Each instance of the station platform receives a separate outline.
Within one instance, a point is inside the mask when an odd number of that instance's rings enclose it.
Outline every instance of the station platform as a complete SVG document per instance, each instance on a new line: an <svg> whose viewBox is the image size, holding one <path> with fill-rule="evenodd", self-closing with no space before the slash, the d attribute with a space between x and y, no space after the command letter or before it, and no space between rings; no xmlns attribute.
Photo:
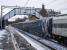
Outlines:
<svg viewBox="0 0 67 50"><path fill-rule="evenodd" d="M45 39L43 39L34 35L28 33L18 29L11 26L8 26L8 28L13 32L11 33L15 33L19 35L25 39L37 50L52 50L48 47L46 47L49 46L55 49L56 50L67 50L67 47L65 47L56 43L50 41ZM38 40L44 44L48 45L46 46L45 46L40 43L37 41L35 41ZM33 39L34 37L36 40ZM33 38L31 38L32 36ZM26 34L27 34L27 35L26 36ZM27 36L28 35L30 36Z"/></svg>

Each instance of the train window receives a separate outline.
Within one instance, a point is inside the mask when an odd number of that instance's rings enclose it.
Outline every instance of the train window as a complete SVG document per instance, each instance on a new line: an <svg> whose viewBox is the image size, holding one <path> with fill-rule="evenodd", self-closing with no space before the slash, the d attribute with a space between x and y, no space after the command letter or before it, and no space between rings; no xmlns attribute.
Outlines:
<svg viewBox="0 0 67 50"><path fill-rule="evenodd" d="M53 27L58 28L67 28L67 24L65 23L61 24L53 24Z"/></svg>

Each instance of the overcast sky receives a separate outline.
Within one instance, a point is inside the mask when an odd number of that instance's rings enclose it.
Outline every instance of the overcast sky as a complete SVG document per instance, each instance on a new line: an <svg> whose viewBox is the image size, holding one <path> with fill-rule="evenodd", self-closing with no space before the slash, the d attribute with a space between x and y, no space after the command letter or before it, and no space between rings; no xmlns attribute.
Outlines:
<svg viewBox="0 0 67 50"><path fill-rule="evenodd" d="M24 7L41 7L42 4L44 4L47 9L48 9L61 10L62 10L63 14L64 13L67 13L67 9L64 8L67 8L67 0L0 0L0 6L3 5L15 6L16 5ZM7 10L3 11L6 12L6 11ZM29 1L28 3L26 2ZM64 10L61 9L66 9ZM26 3L27 3L27 4L26 5Z"/></svg>

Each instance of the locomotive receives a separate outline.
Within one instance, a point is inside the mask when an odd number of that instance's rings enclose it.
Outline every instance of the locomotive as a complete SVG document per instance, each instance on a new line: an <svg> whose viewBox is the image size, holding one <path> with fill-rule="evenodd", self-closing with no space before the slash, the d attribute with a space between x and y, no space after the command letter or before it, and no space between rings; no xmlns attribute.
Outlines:
<svg viewBox="0 0 67 50"><path fill-rule="evenodd" d="M40 20L40 19L35 20L26 22L21 22L13 24L11 25L13 26L25 31L26 31L37 36L44 38L48 37L57 41L62 44L67 44L67 16L60 16L58 17L48 17Z"/></svg>

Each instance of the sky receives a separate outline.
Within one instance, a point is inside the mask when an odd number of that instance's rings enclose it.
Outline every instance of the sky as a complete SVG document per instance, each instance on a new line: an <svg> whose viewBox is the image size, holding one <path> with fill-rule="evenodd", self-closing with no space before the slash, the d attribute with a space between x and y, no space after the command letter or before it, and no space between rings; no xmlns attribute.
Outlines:
<svg viewBox="0 0 67 50"><path fill-rule="evenodd" d="M1 5L12 6L17 6L15 5L22 7L32 7L41 8L42 6L42 4L44 4L46 9L54 9L56 11L60 11L64 14L66 14L67 12L67 0L0 0L0 7L1 9ZM5 14L12 9L8 8L7 8L3 10L4 15ZM1 10L0 8L0 12L1 14Z"/></svg>
<svg viewBox="0 0 67 50"><path fill-rule="evenodd" d="M67 13L66 11L67 9L66 10L62 10L63 9L67 8L67 0L0 0L0 7L2 5L15 6L16 5L24 7L41 7L42 4L44 4L47 9L53 9L58 11L59 10L60 11L61 9L65 14L65 11ZM28 1L28 2L27 3L27 1Z"/></svg>

